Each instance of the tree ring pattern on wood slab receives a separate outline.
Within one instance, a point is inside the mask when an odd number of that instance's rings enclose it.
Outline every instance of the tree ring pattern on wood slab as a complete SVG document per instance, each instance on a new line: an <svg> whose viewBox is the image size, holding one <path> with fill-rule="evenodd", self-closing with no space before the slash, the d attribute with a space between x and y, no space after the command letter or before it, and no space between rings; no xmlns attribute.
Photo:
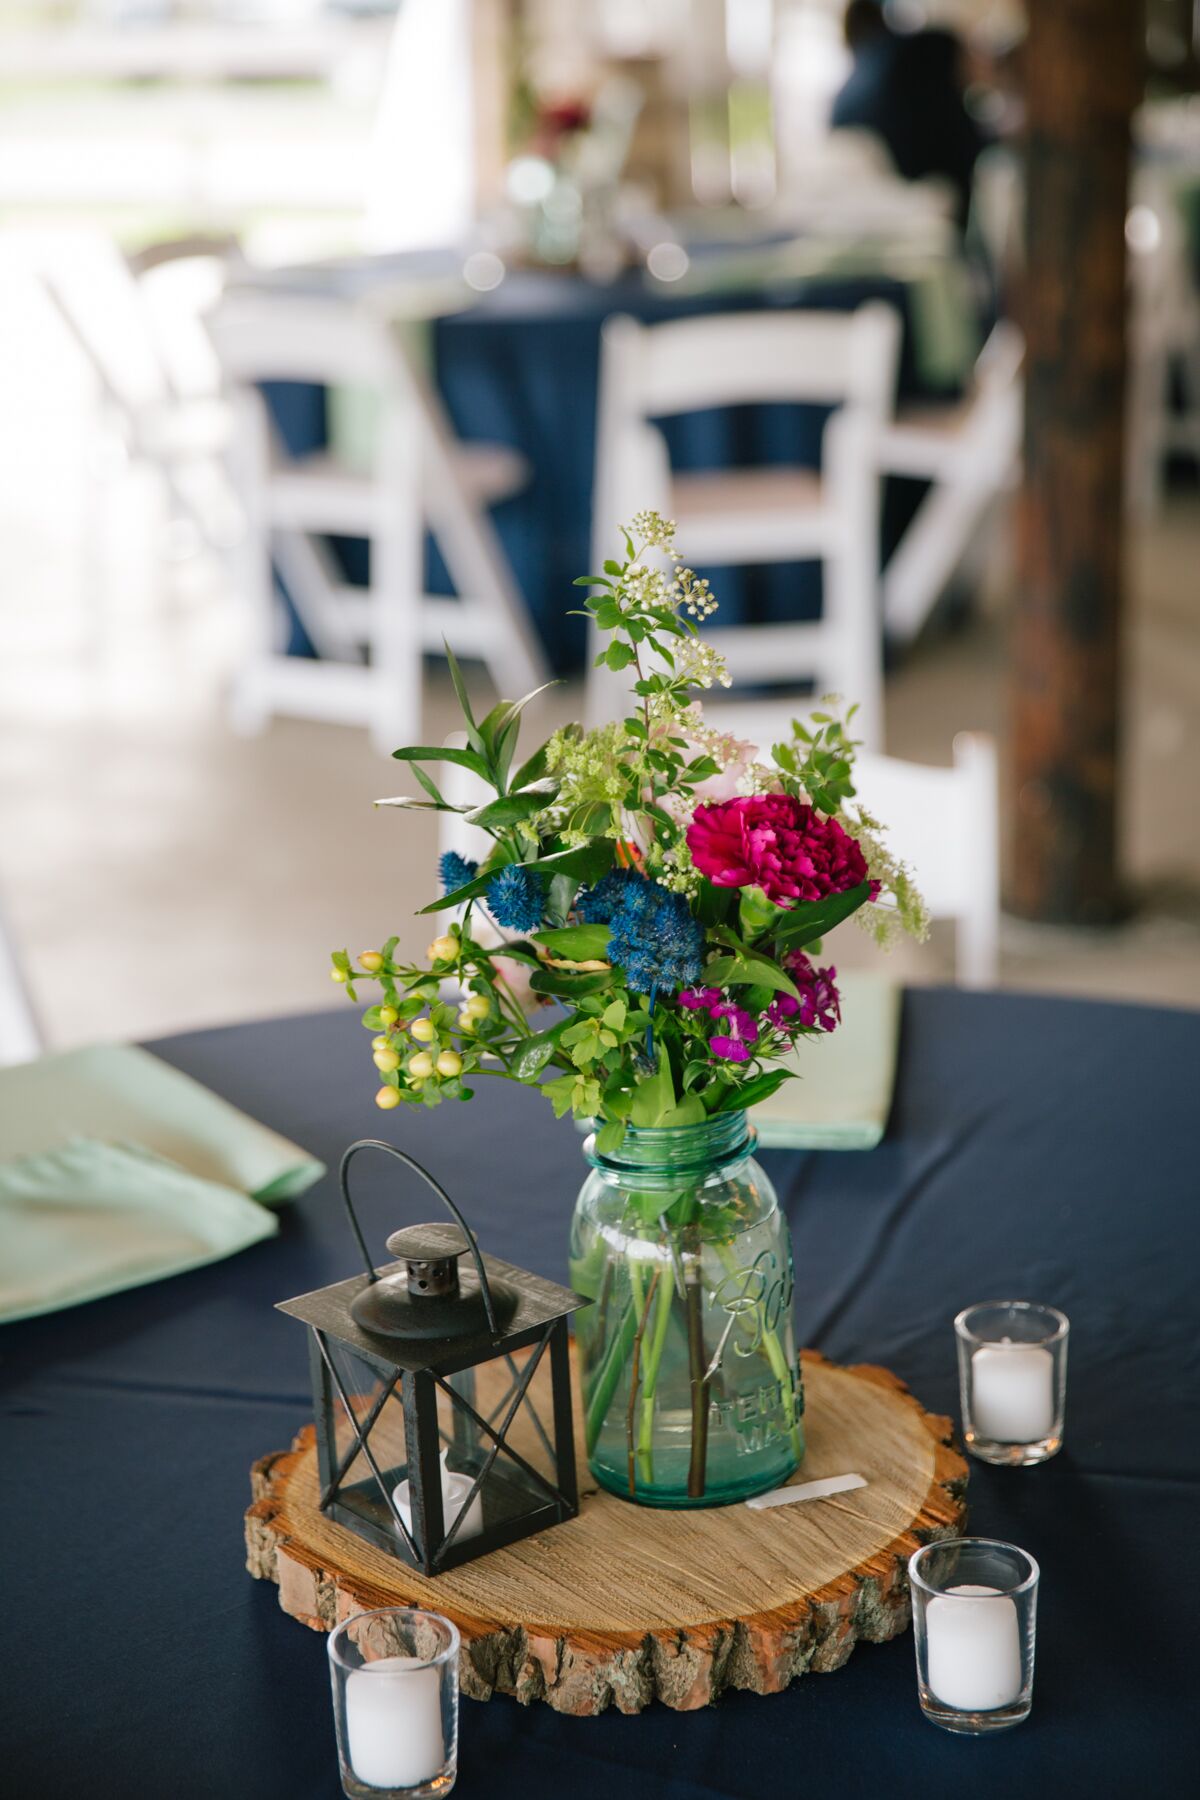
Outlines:
<svg viewBox="0 0 1200 1800"><path fill-rule="evenodd" d="M812 1351L803 1353L808 1449L798 1482L855 1471L868 1486L819 1500L763 1510L737 1506L673 1512L630 1505L596 1488L587 1472L582 1443L576 1443L583 1485L580 1517L437 1577L424 1577L320 1514L314 1430L306 1426L290 1450L263 1458L252 1471L253 1502L246 1516L247 1565L253 1576L277 1581L284 1610L314 1628L326 1630L356 1611L388 1605L428 1606L453 1618L462 1632L462 1691L481 1700L500 1692L584 1717L614 1706L632 1714L656 1699L680 1711L705 1706L730 1687L777 1693L801 1674L839 1669L859 1640L881 1643L904 1629L910 1618L906 1560L919 1545L962 1532L968 1466L954 1447L950 1420L925 1412L899 1379L881 1367L838 1367Z"/></svg>

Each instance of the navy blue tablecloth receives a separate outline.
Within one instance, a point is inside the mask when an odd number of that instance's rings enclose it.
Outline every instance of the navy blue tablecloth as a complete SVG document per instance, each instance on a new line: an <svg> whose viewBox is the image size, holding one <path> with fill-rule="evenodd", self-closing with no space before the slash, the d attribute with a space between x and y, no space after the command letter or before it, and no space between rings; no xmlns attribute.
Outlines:
<svg viewBox="0 0 1200 1800"><path fill-rule="evenodd" d="M1024 1472L971 1465L971 1529L1023 1544L1043 1568L1034 1709L1028 1723L988 1741L953 1739L924 1722L917 1707L911 1636L858 1649L842 1671L804 1677L778 1697L731 1694L709 1711L572 1719L506 1699L463 1704L459 1792L465 1800L607 1800L615 1793L679 1800L814 1793L854 1800L919 1800L956 1791L984 1800L1067 1792L1114 1800L1192 1794L1200 1745L1194 1695L1200 1471L1197 1293L1200 1212L1194 1130L1200 1015L1025 997L918 991L905 998L898 1092L886 1141L872 1154L768 1154L795 1241L799 1335L839 1361L881 1361L905 1378L927 1407L957 1413L952 1315L963 1303L1004 1294L1060 1304L1072 1318L1066 1448L1051 1464ZM3 1426L0 1526L5 1633L0 1728L4 1792L50 1800L333 1800L339 1794L323 1639L280 1612L275 1589L243 1571L242 1521L252 1460L286 1444L310 1415L303 1331L272 1303L354 1271L356 1264L331 1179L284 1212L282 1235L217 1266L0 1332ZM564 1280L567 1221L581 1170L578 1136L528 1090L484 1082L476 1100L395 1128L455 1192L491 1250ZM204 1032L153 1046L169 1060L333 1163L350 1138L379 1131L361 1025L346 1011ZM368 1240L419 1215L419 1194L393 1190L389 1168L362 1167Z"/></svg>
<svg viewBox="0 0 1200 1800"><path fill-rule="evenodd" d="M774 308L847 311L876 298L896 307L904 325L898 389L904 399L924 394L910 330L910 288L886 275L823 278L776 284L760 291L682 296L633 272L605 286L565 273L518 271L463 312L437 319L432 326L433 372L454 427L460 438L504 444L522 451L531 468L529 485L494 511L498 534L554 667L562 671L582 664L585 636L572 581L590 570L590 534L601 329L606 317L622 312L649 323L706 313ZM818 467L825 408L780 405L705 410L663 422L674 467L687 471L772 464ZM709 572L721 600L721 623L764 623L818 617L821 604L820 568L812 562ZM281 436L293 455L311 453L327 442L325 391L305 384L273 383L265 390ZM921 483L893 480L886 485L881 533L884 549L893 549L923 489ZM336 548L348 580L365 582L368 566L366 544L339 539ZM373 274L365 268L350 285L355 294L395 276L405 259L381 258ZM430 591L451 592L440 558L430 554Z"/></svg>

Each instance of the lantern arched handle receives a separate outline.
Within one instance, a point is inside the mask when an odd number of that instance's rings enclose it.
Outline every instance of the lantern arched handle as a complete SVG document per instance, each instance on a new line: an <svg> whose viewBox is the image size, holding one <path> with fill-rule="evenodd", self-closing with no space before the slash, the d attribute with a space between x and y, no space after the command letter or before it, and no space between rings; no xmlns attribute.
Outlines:
<svg viewBox="0 0 1200 1800"><path fill-rule="evenodd" d="M352 1160L363 1150L372 1149L381 1151L401 1162L419 1176L437 1195L464 1233L479 1281L489 1326L493 1336L499 1335L499 1327L487 1274L475 1235L455 1202L437 1180L408 1153L385 1141L376 1139L362 1139L351 1144L342 1156L339 1171L340 1190L349 1221L363 1259L369 1281L373 1283L379 1280L352 1203L349 1185L349 1171Z"/></svg>

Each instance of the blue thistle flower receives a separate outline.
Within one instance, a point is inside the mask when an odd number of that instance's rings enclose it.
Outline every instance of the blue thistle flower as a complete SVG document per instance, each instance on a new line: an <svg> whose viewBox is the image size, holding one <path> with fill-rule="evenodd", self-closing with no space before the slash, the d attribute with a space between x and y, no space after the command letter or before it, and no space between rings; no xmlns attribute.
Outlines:
<svg viewBox="0 0 1200 1800"><path fill-rule="evenodd" d="M610 923L615 909L631 883L647 885L637 871L626 869L615 869L609 872L593 888L580 890L575 902L575 909L584 923Z"/></svg>
<svg viewBox="0 0 1200 1800"><path fill-rule="evenodd" d="M444 893L449 894L471 881L478 872L478 862L465 858L454 850L443 853L439 860L439 871Z"/></svg>
<svg viewBox="0 0 1200 1800"><path fill-rule="evenodd" d="M490 881L486 891L487 904L497 924L504 928L524 933L536 929L542 922L545 904L544 888L534 871L513 863L501 869Z"/></svg>
<svg viewBox="0 0 1200 1800"><path fill-rule="evenodd" d="M672 992L697 982L701 972L705 940L703 927L692 917L685 898L639 876L633 882L624 884L611 912L608 954L610 961L624 969L627 985L636 992L653 993L659 986Z"/></svg>

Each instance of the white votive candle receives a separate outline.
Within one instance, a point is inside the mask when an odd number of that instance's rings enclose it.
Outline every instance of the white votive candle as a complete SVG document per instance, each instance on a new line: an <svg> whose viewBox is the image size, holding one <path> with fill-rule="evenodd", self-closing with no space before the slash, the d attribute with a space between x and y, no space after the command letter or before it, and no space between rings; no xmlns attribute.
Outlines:
<svg viewBox="0 0 1200 1800"><path fill-rule="evenodd" d="M1033 1444L1051 1435L1054 1423L1054 1358L1049 1350L1039 1345L1021 1344L1006 1339L974 1349L971 1361L971 1420L976 1436L999 1443Z"/></svg>
<svg viewBox="0 0 1200 1800"><path fill-rule="evenodd" d="M440 1461L444 1535L448 1533L474 1483L474 1477L448 1470L446 1462L448 1452L442 1452ZM483 1526L481 1491L472 1500L453 1540L455 1545L480 1533ZM407 1530L413 1534L410 1482L406 1479L393 1490L393 1500Z"/></svg>
<svg viewBox="0 0 1200 1800"><path fill-rule="evenodd" d="M927 1679L930 1690L943 1705L967 1712L991 1711L1016 1701L1022 1689L1022 1664L1017 1610L1014 1601L993 1587L965 1584L929 1599L924 1611L927 1642Z"/></svg>
<svg viewBox="0 0 1200 1800"><path fill-rule="evenodd" d="M445 1760L439 1669L422 1664L419 1658L399 1655L378 1659L349 1674L345 1683L345 1711L349 1761L354 1774L366 1786L384 1789L411 1788L431 1780L442 1771Z"/></svg>

